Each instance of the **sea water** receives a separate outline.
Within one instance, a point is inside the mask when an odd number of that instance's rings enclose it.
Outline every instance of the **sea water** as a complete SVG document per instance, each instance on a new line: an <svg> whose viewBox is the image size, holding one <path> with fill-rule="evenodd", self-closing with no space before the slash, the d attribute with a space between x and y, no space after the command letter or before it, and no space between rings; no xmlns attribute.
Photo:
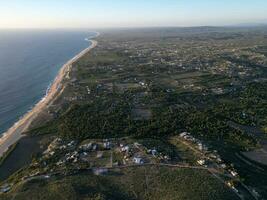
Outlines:
<svg viewBox="0 0 267 200"><path fill-rule="evenodd" d="M90 45L89 41L85 39L95 36L97 34L89 31L67 30L62 30L58 31L52 30L0 30L0 136L17 121L28 111L45 96L48 87L52 83L60 69L66 62Z"/></svg>

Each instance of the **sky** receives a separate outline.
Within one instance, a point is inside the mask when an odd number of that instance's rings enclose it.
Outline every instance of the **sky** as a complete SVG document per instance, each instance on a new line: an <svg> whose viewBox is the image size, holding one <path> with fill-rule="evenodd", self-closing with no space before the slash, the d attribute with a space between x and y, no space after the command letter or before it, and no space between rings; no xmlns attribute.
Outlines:
<svg viewBox="0 0 267 200"><path fill-rule="evenodd" d="M0 0L0 28L91 28L114 27L141 27L174 26L200 26L217 25L215 26L255 23L267 23L267 0Z"/></svg>

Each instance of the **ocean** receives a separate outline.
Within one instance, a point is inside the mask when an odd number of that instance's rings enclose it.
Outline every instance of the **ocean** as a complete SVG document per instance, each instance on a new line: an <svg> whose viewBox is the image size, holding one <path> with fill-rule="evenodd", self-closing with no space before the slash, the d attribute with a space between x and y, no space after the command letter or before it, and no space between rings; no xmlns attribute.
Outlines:
<svg viewBox="0 0 267 200"><path fill-rule="evenodd" d="M58 31L48 30L44 31L38 30L0 30L0 136L6 131L36 104L44 97L49 86L52 83L60 69L65 63L90 45L90 43L84 39L95 36L96 33L87 31L65 30Z"/></svg>

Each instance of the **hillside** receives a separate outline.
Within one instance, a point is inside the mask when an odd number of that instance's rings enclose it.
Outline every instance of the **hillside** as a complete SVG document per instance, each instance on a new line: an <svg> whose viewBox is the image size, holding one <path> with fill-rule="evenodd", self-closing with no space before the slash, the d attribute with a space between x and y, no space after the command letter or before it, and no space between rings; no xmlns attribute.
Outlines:
<svg viewBox="0 0 267 200"><path fill-rule="evenodd" d="M65 177L57 178L34 180L18 185L10 194L3 197L6 200L12 199L17 200L29 199L50 200L56 199L61 200L67 199L71 200L80 199L110 200L125 199L139 199L150 200L154 199L169 200L226 200L233 200L238 199L230 190L221 184L217 179L213 177L205 171L185 169L174 169L163 167L141 167L118 170L113 170L103 176L96 176L89 172Z"/></svg>

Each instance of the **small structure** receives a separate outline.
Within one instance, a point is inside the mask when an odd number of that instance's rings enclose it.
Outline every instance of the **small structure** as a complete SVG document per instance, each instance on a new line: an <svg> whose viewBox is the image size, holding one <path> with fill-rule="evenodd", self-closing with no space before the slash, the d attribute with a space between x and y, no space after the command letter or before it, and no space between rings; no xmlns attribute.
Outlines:
<svg viewBox="0 0 267 200"><path fill-rule="evenodd" d="M191 133L184 132L179 135L179 136L183 138L185 138L185 136L191 135L189 134Z"/></svg>
<svg viewBox="0 0 267 200"><path fill-rule="evenodd" d="M112 149L111 148L111 143L109 142L104 142L103 145L106 150Z"/></svg>
<svg viewBox="0 0 267 200"><path fill-rule="evenodd" d="M92 146L92 150L95 151L97 150L98 146L99 145L95 144Z"/></svg>
<svg viewBox="0 0 267 200"><path fill-rule="evenodd" d="M227 180L226 185L232 188L233 186L234 188L234 185L232 181L228 181Z"/></svg>
<svg viewBox="0 0 267 200"><path fill-rule="evenodd" d="M156 149L153 149L151 152L153 156L156 156L158 152L157 151Z"/></svg>
<svg viewBox="0 0 267 200"><path fill-rule="evenodd" d="M128 153L130 149L129 146L125 146L121 148L122 153L123 152L127 152Z"/></svg>
<svg viewBox="0 0 267 200"><path fill-rule="evenodd" d="M96 175L102 175L107 173L108 171L108 169L104 168L95 168L94 170L93 168L93 173Z"/></svg>
<svg viewBox="0 0 267 200"><path fill-rule="evenodd" d="M238 173L232 170L231 169L230 174L234 177L238 176Z"/></svg>
<svg viewBox="0 0 267 200"><path fill-rule="evenodd" d="M9 184L4 184L4 185L0 187L0 195L2 193L6 193L10 191L11 187Z"/></svg>
<svg viewBox="0 0 267 200"><path fill-rule="evenodd" d="M75 141L72 141L66 145L69 147L73 147L75 145Z"/></svg>
<svg viewBox="0 0 267 200"><path fill-rule="evenodd" d="M197 163L202 166L205 165L206 161L202 159L200 160L198 160Z"/></svg>
<svg viewBox="0 0 267 200"><path fill-rule="evenodd" d="M49 175L45 175L44 177L45 179L49 179L51 177Z"/></svg>
<svg viewBox="0 0 267 200"><path fill-rule="evenodd" d="M226 184L228 186L232 189L237 193L239 192L235 187L234 183L231 181L227 181Z"/></svg>
<svg viewBox="0 0 267 200"><path fill-rule="evenodd" d="M223 169L226 169L227 168L226 163L225 165L224 163L220 165Z"/></svg>
<svg viewBox="0 0 267 200"><path fill-rule="evenodd" d="M136 143L135 141L134 146L138 148L139 146L140 148L141 144L137 142Z"/></svg>
<svg viewBox="0 0 267 200"><path fill-rule="evenodd" d="M57 162L56 165L59 166L63 165L65 162L66 161L61 160Z"/></svg>
<svg viewBox="0 0 267 200"><path fill-rule="evenodd" d="M148 149L147 151L148 153L153 155L155 157L158 153L156 149L155 148L153 149Z"/></svg>
<svg viewBox="0 0 267 200"><path fill-rule="evenodd" d="M60 150L64 150L68 147L65 145L63 145L59 147Z"/></svg>
<svg viewBox="0 0 267 200"><path fill-rule="evenodd" d="M71 153L66 154L65 158L66 156L66 161L72 161L77 162L78 161L79 153L76 151L75 151L72 153Z"/></svg>
<svg viewBox="0 0 267 200"><path fill-rule="evenodd" d="M147 85L143 82L141 81L140 80L139 84L144 87L145 86Z"/></svg>
<svg viewBox="0 0 267 200"><path fill-rule="evenodd" d="M144 162L142 158L138 157L134 157L133 160L134 163L137 164L144 164Z"/></svg>
<svg viewBox="0 0 267 200"><path fill-rule="evenodd" d="M92 143L90 143L80 146L80 149L84 151L90 151L92 148Z"/></svg>
<svg viewBox="0 0 267 200"><path fill-rule="evenodd" d="M102 158L103 156L103 152L102 151L98 151L96 157L97 158Z"/></svg>
<svg viewBox="0 0 267 200"><path fill-rule="evenodd" d="M218 156L216 160L217 163L222 163L224 161Z"/></svg>
<svg viewBox="0 0 267 200"><path fill-rule="evenodd" d="M214 88L213 87L212 92L218 95L220 95L224 93L224 90L221 88Z"/></svg>
<svg viewBox="0 0 267 200"><path fill-rule="evenodd" d="M198 145L198 149L201 151L208 151L207 145L206 147L202 142L201 144L200 140L197 144Z"/></svg>

